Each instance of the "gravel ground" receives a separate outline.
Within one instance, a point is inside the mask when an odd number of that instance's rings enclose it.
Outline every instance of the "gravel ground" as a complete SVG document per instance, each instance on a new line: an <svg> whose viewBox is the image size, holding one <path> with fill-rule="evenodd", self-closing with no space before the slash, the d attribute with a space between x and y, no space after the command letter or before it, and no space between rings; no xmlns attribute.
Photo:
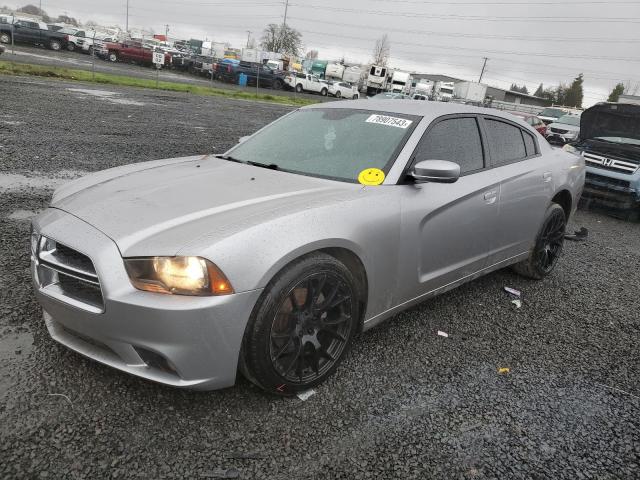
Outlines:
<svg viewBox="0 0 640 480"><path fill-rule="evenodd" d="M199 478L323 479L330 478L547 479L636 479L640 477L640 361L639 344L640 225L580 210L571 228L588 227L591 235L586 243L569 243L558 270L544 282L526 281L507 271L497 272L423 304L360 336L338 373L307 400L270 398L242 379L234 388L204 394L177 390L145 382L87 360L53 342L47 334L29 284L26 216L46 206L53 184L77 173L135 161L223 150L237 139L285 112L287 108L272 105L117 88L115 97L83 95L68 90L82 86L58 82L0 78L0 368L0 478ZM517 310L502 287L510 286L523 291L523 307ZM498 368L510 368L510 373L498 374Z"/></svg>
<svg viewBox="0 0 640 480"><path fill-rule="evenodd" d="M0 60L37 65L50 66L81 70L92 71L95 62L95 72L155 80L158 73L152 68L126 63L110 63L97 57L93 63L91 56L78 52L59 51L55 52L47 49L22 45L17 45L12 53L11 45L7 45L7 51L0 58ZM162 69L158 74L161 81L192 84L227 89L255 91L255 87L241 87L232 84L216 81L212 82L204 77L192 75L187 73L174 70ZM300 97L320 102L336 100L331 97L323 97L317 94L305 93L299 94L293 91L277 90L265 88L260 88L258 93L292 97Z"/></svg>

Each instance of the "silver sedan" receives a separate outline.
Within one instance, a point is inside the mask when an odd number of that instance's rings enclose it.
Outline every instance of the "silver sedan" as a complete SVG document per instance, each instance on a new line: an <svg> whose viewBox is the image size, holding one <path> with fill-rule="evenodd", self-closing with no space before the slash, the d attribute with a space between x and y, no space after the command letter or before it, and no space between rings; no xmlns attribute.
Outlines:
<svg viewBox="0 0 640 480"><path fill-rule="evenodd" d="M57 341L86 356L126 372L164 384L197 389L215 389L233 385L238 371L267 391L287 396L317 385L334 372L347 353L356 332L366 330L416 304L507 265L529 278L542 279L553 271L562 251L566 223L576 206L585 180L583 158L551 147L532 127L514 117L497 111L442 103L361 100L312 106L296 110L252 135L224 154L139 163L96 173L63 186L55 192L50 207L33 220L31 240L33 282L49 333Z"/></svg>

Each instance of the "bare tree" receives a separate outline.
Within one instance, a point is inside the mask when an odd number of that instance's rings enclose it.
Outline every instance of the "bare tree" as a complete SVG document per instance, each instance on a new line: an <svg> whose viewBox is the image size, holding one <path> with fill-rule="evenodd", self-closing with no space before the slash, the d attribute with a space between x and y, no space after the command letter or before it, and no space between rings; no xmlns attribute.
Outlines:
<svg viewBox="0 0 640 480"><path fill-rule="evenodd" d="M630 80L626 82L624 90L624 94L629 95L637 95L640 89L640 83L635 82L637 83L633 84Z"/></svg>
<svg viewBox="0 0 640 480"><path fill-rule="evenodd" d="M319 53L317 50L313 49L311 50L309 50L306 54L306 58L309 59L314 60L318 58L319 54Z"/></svg>
<svg viewBox="0 0 640 480"><path fill-rule="evenodd" d="M261 43L262 48L268 51L288 54L294 56L299 56L302 49L302 36L300 32L286 25L278 25L273 23L268 25L263 32Z"/></svg>
<svg viewBox="0 0 640 480"><path fill-rule="evenodd" d="M386 66L390 56L390 43L388 35L384 34L383 36L376 41L373 52L373 58L372 62L376 65Z"/></svg>

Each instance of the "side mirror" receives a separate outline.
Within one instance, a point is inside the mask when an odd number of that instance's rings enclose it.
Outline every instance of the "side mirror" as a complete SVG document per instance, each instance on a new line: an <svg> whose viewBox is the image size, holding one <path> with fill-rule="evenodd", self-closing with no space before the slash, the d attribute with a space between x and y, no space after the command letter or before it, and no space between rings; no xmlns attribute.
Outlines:
<svg viewBox="0 0 640 480"><path fill-rule="evenodd" d="M244 136L239 138L238 143L240 144L244 142L249 138L251 137L249 136Z"/></svg>
<svg viewBox="0 0 640 480"><path fill-rule="evenodd" d="M460 178L460 166L457 164L449 161L435 160L424 160L417 163L409 174L415 181L417 183L424 183L428 182L439 183L454 183Z"/></svg>

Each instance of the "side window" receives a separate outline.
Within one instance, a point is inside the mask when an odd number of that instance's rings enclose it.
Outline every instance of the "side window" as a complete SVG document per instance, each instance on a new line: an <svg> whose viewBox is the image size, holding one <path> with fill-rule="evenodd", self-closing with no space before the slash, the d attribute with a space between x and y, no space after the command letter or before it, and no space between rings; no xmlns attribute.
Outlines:
<svg viewBox="0 0 640 480"><path fill-rule="evenodd" d="M497 164L502 164L526 158L527 154L522 134L520 128L501 121L490 119L485 119L489 141L493 158Z"/></svg>
<svg viewBox="0 0 640 480"><path fill-rule="evenodd" d="M536 147L536 145L534 137L530 134L524 131L523 130L522 134L524 138L526 148L526 152L528 157L533 156L537 154Z"/></svg>
<svg viewBox="0 0 640 480"><path fill-rule="evenodd" d="M484 165L484 156L477 122L475 118L454 118L440 121L427 132L416 149L416 157L421 160L446 160L459 164L462 174L482 169Z"/></svg>

